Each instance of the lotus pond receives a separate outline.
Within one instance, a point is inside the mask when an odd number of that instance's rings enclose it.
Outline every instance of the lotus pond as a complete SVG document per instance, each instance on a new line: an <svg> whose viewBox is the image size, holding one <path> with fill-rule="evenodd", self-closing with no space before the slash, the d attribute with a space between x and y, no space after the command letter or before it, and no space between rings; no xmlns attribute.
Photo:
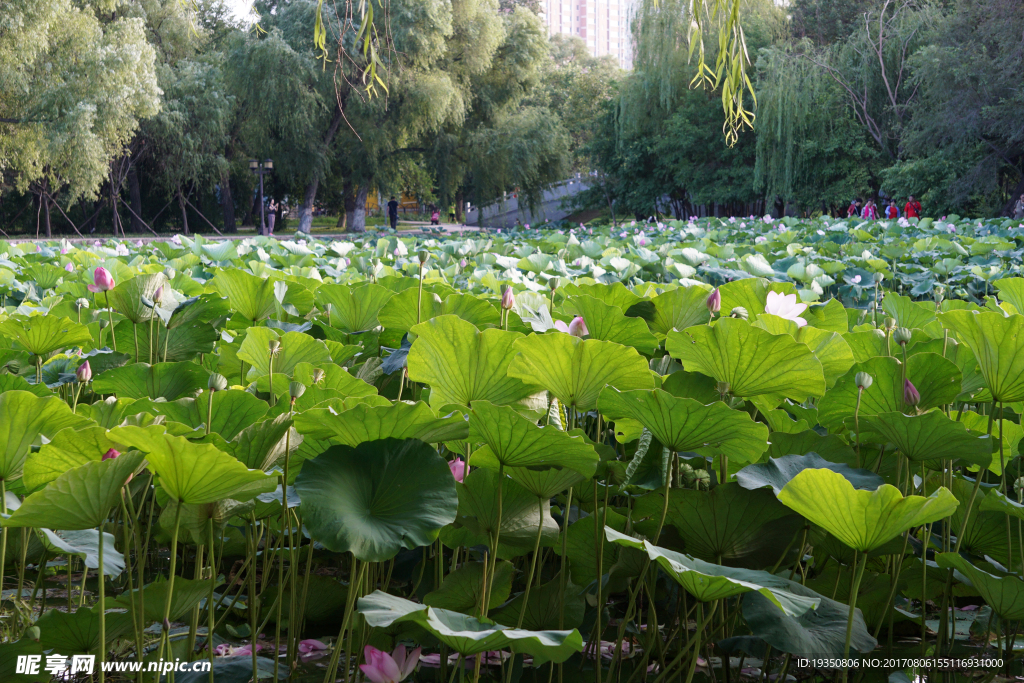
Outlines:
<svg viewBox="0 0 1024 683"><path fill-rule="evenodd" d="M1024 232L1016 221L942 219L882 222L748 218L449 236L360 235L349 241L204 241L0 244L0 499L2 503L0 681L68 679L60 664L32 675L14 670L19 656L95 654L95 680L156 680L156 674L101 673L101 662L209 660L210 673L176 672L163 681L498 681L628 683L647 681L881 680L894 676L1018 675L1024 613L1024 426L1024 278L1019 275ZM961 668L935 671L924 657L954 659Z"/></svg>

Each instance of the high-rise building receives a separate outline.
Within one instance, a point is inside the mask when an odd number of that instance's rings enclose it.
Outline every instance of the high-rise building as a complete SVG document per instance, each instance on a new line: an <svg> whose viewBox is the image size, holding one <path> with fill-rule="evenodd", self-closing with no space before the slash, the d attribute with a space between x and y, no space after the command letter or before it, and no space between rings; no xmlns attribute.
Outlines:
<svg viewBox="0 0 1024 683"><path fill-rule="evenodd" d="M633 0L543 0L544 16L550 35L561 33L579 36L584 40L592 56L610 55L616 58L622 67L628 69L632 67L632 36L630 30L630 16Z"/></svg>

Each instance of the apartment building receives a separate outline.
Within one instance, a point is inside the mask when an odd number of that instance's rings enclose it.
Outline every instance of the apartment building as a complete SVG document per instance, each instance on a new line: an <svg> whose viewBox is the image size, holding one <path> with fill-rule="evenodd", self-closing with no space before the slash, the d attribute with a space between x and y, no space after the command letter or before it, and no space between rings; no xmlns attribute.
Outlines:
<svg viewBox="0 0 1024 683"><path fill-rule="evenodd" d="M632 67L632 39L629 23L633 0L542 0L542 8L550 36L560 33L578 36L584 40L592 56L612 55L624 69Z"/></svg>

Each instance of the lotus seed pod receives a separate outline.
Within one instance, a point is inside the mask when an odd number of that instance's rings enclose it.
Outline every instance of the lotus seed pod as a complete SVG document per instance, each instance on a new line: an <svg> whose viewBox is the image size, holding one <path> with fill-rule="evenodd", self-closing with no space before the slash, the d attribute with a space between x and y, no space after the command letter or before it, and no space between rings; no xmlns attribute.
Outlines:
<svg viewBox="0 0 1024 683"><path fill-rule="evenodd" d="M429 252L425 250L419 250L418 254L419 264L425 264L429 257Z"/></svg>
<svg viewBox="0 0 1024 683"><path fill-rule="evenodd" d="M315 384L320 384L324 379L326 374L324 370L319 368L313 369L312 378L312 382Z"/></svg>
<svg viewBox="0 0 1024 683"><path fill-rule="evenodd" d="M729 382L716 382L716 391L720 396L724 397L728 395L731 389Z"/></svg>
<svg viewBox="0 0 1024 683"><path fill-rule="evenodd" d="M38 642L40 639L41 632L40 627L36 626L32 626L25 630L24 636L30 640Z"/></svg>
<svg viewBox="0 0 1024 683"><path fill-rule="evenodd" d="M896 323L895 319L891 317L886 317L883 322L884 327L889 330L891 330L895 327Z"/></svg>
<svg viewBox="0 0 1024 683"><path fill-rule="evenodd" d="M168 280L173 280L176 276L176 270L169 266L164 269L163 273Z"/></svg>
<svg viewBox="0 0 1024 683"><path fill-rule="evenodd" d="M941 304L944 299L945 287L941 285L937 285L934 289L933 293L933 297L936 304Z"/></svg>
<svg viewBox="0 0 1024 683"><path fill-rule="evenodd" d="M740 319L747 320L749 315L747 309L741 306L733 308L730 313L730 317Z"/></svg>
<svg viewBox="0 0 1024 683"><path fill-rule="evenodd" d="M297 399L302 396L306 389L306 387L303 383L296 381L292 381L289 385L289 394L292 399Z"/></svg>
<svg viewBox="0 0 1024 683"><path fill-rule="evenodd" d="M880 272L876 272L873 277L874 282L876 283L880 283L884 281L884 274Z"/></svg>
<svg viewBox="0 0 1024 683"><path fill-rule="evenodd" d="M708 309L711 314L718 313L721 309L721 295L719 289L715 288L708 297L706 304Z"/></svg>
<svg viewBox="0 0 1024 683"><path fill-rule="evenodd" d="M106 318L100 318L97 322L100 328L101 329L105 329L108 325L109 327L109 320Z"/></svg>
<svg viewBox="0 0 1024 683"><path fill-rule="evenodd" d="M85 298L78 298L75 303L76 308L80 310L89 308L89 300Z"/></svg>
<svg viewBox="0 0 1024 683"><path fill-rule="evenodd" d="M912 332L908 328L900 327L893 332L893 339L897 344L906 345L911 340Z"/></svg>
<svg viewBox="0 0 1024 683"><path fill-rule="evenodd" d="M268 342L268 349L271 356L276 356L280 352L281 346L280 340L273 339Z"/></svg>
<svg viewBox="0 0 1024 683"><path fill-rule="evenodd" d="M210 375L208 382L208 388L212 391L223 391L227 389L228 385L227 379L221 374L214 373Z"/></svg>
<svg viewBox="0 0 1024 683"><path fill-rule="evenodd" d="M554 277L549 280L549 287L552 292L556 290L559 286L560 278Z"/></svg>
<svg viewBox="0 0 1024 683"><path fill-rule="evenodd" d="M855 377L855 382L857 387L862 389L866 389L870 388L873 383L873 377L866 372L858 372Z"/></svg>

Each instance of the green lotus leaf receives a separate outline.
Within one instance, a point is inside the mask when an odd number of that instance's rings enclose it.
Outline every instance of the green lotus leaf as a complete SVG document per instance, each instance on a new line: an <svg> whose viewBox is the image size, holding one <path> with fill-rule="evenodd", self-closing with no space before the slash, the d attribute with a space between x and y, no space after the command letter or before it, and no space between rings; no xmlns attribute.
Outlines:
<svg viewBox="0 0 1024 683"><path fill-rule="evenodd" d="M844 335L844 338L854 354L855 362L861 363L873 357L890 355L886 352L885 332L881 330L876 329L858 332L850 332ZM890 340L891 351L895 351L899 346Z"/></svg>
<svg viewBox="0 0 1024 683"><path fill-rule="evenodd" d="M101 461L92 461L64 473L41 489L25 498L21 505L2 525L10 527L41 527L66 530L78 530L98 527L105 522L111 510L120 503L122 486L141 464L143 457L141 453L126 453L119 457Z"/></svg>
<svg viewBox="0 0 1024 683"><path fill-rule="evenodd" d="M464 655L470 655L507 648L514 652L532 655L535 667L544 662L561 663L584 648L582 637L576 629L569 631L530 631L491 624L463 614L419 604L378 590L358 600L357 609L371 627L388 627L394 624L411 623L420 626L454 651Z"/></svg>
<svg viewBox="0 0 1024 683"><path fill-rule="evenodd" d="M169 582L165 576L157 576L155 580L141 589L135 588L130 594L127 590L112 602L124 609L138 609L141 593L145 623L162 622L164 617L163 612L166 604ZM174 621L181 620L196 606L210 595L210 580L192 580L180 577L175 577L171 602L169 620Z"/></svg>
<svg viewBox="0 0 1024 683"><path fill-rule="evenodd" d="M677 397L694 399L703 404L709 404L722 399L716 388L716 383L714 379L700 373L678 370L664 377L660 388L664 391Z"/></svg>
<svg viewBox="0 0 1024 683"><path fill-rule="evenodd" d="M656 563L675 581L700 602L706 602L733 597L752 591L760 593L786 614L792 616L799 616L821 604L819 599L795 594L788 591L788 582L767 572L720 566L654 545L647 541L634 538L605 527L605 534L608 541L624 547L636 549L645 552L652 561Z"/></svg>
<svg viewBox="0 0 1024 683"><path fill-rule="evenodd" d="M59 432L47 443L42 445L38 452L30 453L24 464L23 483L28 491L35 491L70 470L89 462L100 461L102 457L110 448L114 448L115 444L106 437L106 429L99 426L92 426L80 430L66 429Z"/></svg>
<svg viewBox="0 0 1024 683"><path fill-rule="evenodd" d="M360 396L373 396L377 394L376 388L364 381L356 378L344 368L334 363L322 363L317 366L309 363L298 363L294 368L292 374L293 379L305 385L306 389L302 399L308 394L312 400L321 392L325 392L323 401L330 397L325 395L327 391L333 391L345 397ZM319 382L314 382L313 377L315 370L321 370L323 374Z"/></svg>
<svg viewBox="0 0 1024 683"><path fill-rule="evenodd" d="M746 309L750 318L754 319L764 312L768 293L774 291L783 294L795 294L795 286L790 283L772 282L766 279L758 278L744 278L723 284L719 289L722 298L721 303L722 314L727 315L734 307L742 307Z"/></svg>
<svg viewBox="0 0 1024 683"><path fill-rule="evenodd" d="M5 373L0 375L0 393L5 393L11 391L21 391L30 393L41 397L52 396L53 392L43 383L37 384L31 384L23 377Z"/></svg>
<svg viewBox="0 0 1024 683"><path fill-rule="evenodd" d="M243 502L226 498L212 503L196 504L181 504L169 499L159 515L159 524L169 534L173 533L175 516L177 516L180 532L187 532L195 545L204 545L209 542L208 523L212 520L215 533L222 535L228 521L235 517L245 517L254 511L258 520L266 517L259 514L258 504L267 496L275 496L280 490L279 486L276 493L262 494L256 499ZM281 506L281 496L277 495L276 506L273 513L280 516ZM294 507L293 502L298 505L298 499L294 492L289 500L289 507Z"/></svg>
<svg viewBox="0 0 1024 683"><path fill-rule="evenodd" d="M247 500L261 493L275 490L277 479L261 471L248 468L233 457L208 444L193 443L182 437L166 434L164 426L122 426L110 430L109 438L117 443L132 447L147 454L148 465L157 477L160 485L171 499L184 503L197 504L214 502L224 498Z"/></svg>
<svg viewBox="0 0 1024 683"><path fill-rule="evenodd" d="M847 463L854 462L856 457L854 449L840 437L833 435L824 436L813 430L806 430L798 433L782 433L774 432L769 435L769 446L766 456L770 458L778 458L790 454L802 455L815 452L829 462L838 463Z"/></svg>
<svg viewBox="0 0 1024 683"><path fill-rule="evenodd" d="M587 478L576 470L571 469L520 467L507 467L503 470L509 478L537 497L548 499L566 490L571 486L576 486ZM472 453L472 466L500 470L500 462L488 445L482 445Z"/></svg>
<svg viewBox="0 0 1024 683"><path fill-rule="evenodd" d="M840 333L826 331L809 325L798 329L796 339L809 347L822 366L828 389L853 366L856 361L852 349Z"/></svg>
<svg viewBox="0 0 1024 683"><path fill-rule="evenodd" d="M443 314L444 303L439 295L425 288L421 292L416 288L408 288L392 296L384 305L378 314L379 322L387 329L408 332L419 323L425 322Z"/></svg>
<svg viewBox="0 0 1024 683"><path fill-rule="evenodd" d="M100 616L97 608L80 607L73 614L55 609L48 610L34 624L40 628L39 644L45 649L54 651L66 656L88 653L95 653L101 645L100 638ZM104 646L108 646L113 642L131 631L133 627L133 618L129 612L120 611L108 612L105 616Z"/></svg>
<svg viewBox="0 0 1024 683"><path fill-rule="evenodd" d="M28 674L23 672L23 657L34 656L40 659L34 660L42 663L44 659L44 653L39 643L24 636L21 640L0 643L0 680L18 681L20 683L51 683L53 676L41 665L36 674Z"/></svg>
<svg viewBox="0 0 1024 683"><path fill-rule="evenodd" d="M953 459L987 468L993 459L993 451L999 448L995 439L971 433L964 423L955 421L938 411L931 411L920 415L911 416L898 412L882 413L861 419L861 428L882 435L886 441L893 443L904 456L916 463L941 460Z"/></svg>
<svg viewBox="0 0 1024 683"><path fill-rule="evenodd" d="M788 551L790 564L797 549L787 547L794 536L805 524L801 518L779 502L771 491L763 490L748 491L733 481L716 487L710 491L671 489L666 523L673 526L683 540L688 555L716 564L754 569L770 568L781 560L786 563L783 553ZM659 491L640 498L634 506L634 518L648 517L658 522L664 505L664 497Z"/></svg>
<svg viewBox="0 0 1024 683"><path fill-rule="evenodd" d="M891 357L876 357L854 365L818 403L818 419L820 424L831 432L840 431L844 426L844 420L853 417L856 409L858 389L855 376L860 372L865 372L873 378L873 384L862 392L859 414L861 419L883 413L900 412L907 408L903 400L902 372L899 361ZM960 393L960 372L953 363L934 353L923 353L909 356L906 375L920 394L920 402L917 408L922 411L953 402Z"/></svg>
<svg viewBox="0 0 1024 683"><path fill-rule="evenodd" d="M166 324L171 330L181 327L196 329L199 323L208 323L219 318L226 318L230 316L232 311L227 301L213 293L199 295L180 303L174 309L170 319ZM176 281L172 281L171 285L178 289ZM172 343L175 338L172 333ZM189 282L195 283L189 278Z"/></svg>
<svg viewBox="0 0 1024 683"><path fill-rule="evenodd" d="M76 406L76 414L94 422L105 429L111 428L121 423L127 414L131 414L131 407L137 399L127 398L118 398L113 395L92 404L88 404L81 402Z"/></svg>
<svg viewBox="0 0 1024 683"><path fill-rule="evenodd" d="M220 294L228 299L231 309L248 321L259 322L270 317L276 311L277 303L275 296L273 280L256 276L236 268L219 270L211 283Z"/></svg>
<svg viewBox="0 0 1024 683"><path fill-rule="evenodd" d="M379 326L378 315L381 309L395 293L375 283L365 283L357 286L335 285L323 285L316 290L315 296L317 303L321 308L326 309L326 305L330 305L330 322L331 326L349 334L370 330Z"/></svg>
<svg viewBox="0 0 1024 683"><path fill-rule="evenodd" d="M505 405L518 402L537 392L536 384L511 375L507 371L516 352L514 346L523 337L520 333L491 329L480 331L472 324L455 316L445 315L415 326L412 331L417 337L410 349L408 357L408 376L410 380L425 383L431 387L430 404L436 406L455 404L467 406L473 401L488 401L496 405Z"/></svg>
<svg viewBox="0 0 1024 683"><path fill-rule="evenodd" d="M112 308L122 315L132 323L137 324L148 321L155 316L154 309L145 305L142 301L143 297L151 302L157 289L167 284L167 280L163 272L139 275L130 279L121 281L111 290L107 294Z"/></svg>
<svg viewBox="0 0 1024 683"><path fill-rule="evenodd" d="M710 293L707 289L699 286L677 288L659 295L650 300L656 311L649 323L650 329L661 340L672 330L681 330L694 326L708 323L712 318L707 306L707 300Z"/></svg>
<svg viewBox="0 0 1024 683"><path fill-rule="evenodd" d="M867 552L882 545L910 528L947 517L956 510L959 501L943 486L928 497L910 495L904 498L897 488L885 483L874 491L857 490L842 474L826 469L808 469L802 471L789 481L778 495L780 501L812 522L825 529L848 546L858 551Z"/></svg>
<svg viewBox="0 0 1024 683"><path fill-rule="evenodd" d="M791 454L776 458L769 458L768 463L749 465L736 474L736 481L745 489L760 489L769 486L776 495L798 474L807 469L827 469L838 473L848 480L858 490L874 491L885 482L882 477L869 470L852 468L845 464L839 464L826 461L817 453L809 452L802 455Z"/></svg>
<svg viewBox="0 0 1024 683"><path fill-rule="evenodd" d="M247 331L237 354L239 358L252 366L247 374L247 381L254 381L260 376L268 375L270 370L269 342L276 339L280 344L280 349L273 363L273 372L285 376L291 376L296 366L304 362L315 366L331 363L330 352L322 341L300 332L288 332L280 333L276 330L266 327L251 327Z"/></svg>
<svg viewBox="0 0 1024 683"><path fill-rule="evenodd" d="M154 358L167 362L192 361L199 353L211 353L215 344L220 338L220 334L213 325L202 322L197 322L168 329L153 325L153 348ZM149 360L150 336L150 325L146 323L135 326L130 321L124 320L117 323L115 327L117 339L122 340L122 350L131 350L131 360L134 360L134 340L137 335L140 361ZM130 340L130 345L124 345L126 340Z"/></svg>
<svg viewBox="0 0 1024 683"><path fill-rule="evenodd" d="M823 395L826 387L824 372L821 364L808 347L788 335L773 335L740 319L725 318L716 322L714 326L694 326L682 332L669 332L665 348L690 371L696 371L728 384L732 395L744 398L766 396L772 399L789 398L797 402Z"/></svg>
<svg viewBox="0 0 1024 683"><path fill-rule="evenodd" d="M993 489L988 491L981 500L978 509L983 512L998 512L1015 517L1020 520L1024 520L1024 505L1018 502L1008 498L998 490Z"/></svg>
<svg viewBox="0 0 1024 683"><path fill-rule="evenodd" d="M53 439L57 433L66 428L79 429L93 424L88 418L74 414L65 402L56 397L39 397L29 392L14 390L0 394L0 479L9 482L21 476L22 468L31 447L42 437Z"/></svg>
<svg viewBox="0 0 1024 683"><path fill-rule="evenodd" d="M1000 313L992 312L977 312L958 310L941 314L939 320L943 327L952 331L975 355L988 389L997 402L1008 403L1024 400L1024 316L1018 315L1007 317Z"/></svg>
<svg viewBox="0 0 1024 683"><path fill-rule="evenodd" d="M539 527L541 527L542 542L549 545L558 538L558 526L551 517L549 500L538 501L538 496L507 477L500 479L498 471L484 467L475 469L464 477L464 485L458 487L458 507L455 527L442 532L442 541L450 547L489 544L497 531L500 545L498 555L504 558L533 548ZM500 480L502 486L499 530L498 484ZM508 545L520 550L508 550Z"/></svg>
<svg viewBox="0 0 1024 683"><path fill-rule="evenodd" d="M850 325L847 311L839 300L833 298L824 304L811 304L802 316L808 321L808 325L819 330L844 334L848 332Z"/></svg>
<svg viewBox="0 0 1024 683"><path fill-rule="evenodd" d="M460 612L472 612L480 605L480 595L483 584L484 562L470 562L463 564L446 576L440 587L424 596L423 604L436 608ZM502 605L510 596L515 568L509 561L496 562L487 610L494 609Z"/></svg>
<svg viewBox="0 0 1024 683"><path fill-rule="evenodd" d="M563 592L560 575L556 575L548 582L532 589L521 624L528 630L538 631L562 628L578 628L583 622L586 604L582 589L567 581ZM497 623L511 625L519 623L520 612L523 608L523 594L519 594L495 612L489 615Z"/></svg>
<svg viewBox="0 0 1024 683"><path fill-rule="evenodd" d="M728 453L731 460L740 463L755 462L767 447L768 429L764 424L753 421L748 414L730 409L725 403L717 402L706 406L693 399L679 398L661 390L622 392L610 387L601 392L598 403L599 411L611 420L630 418L640 421L661 444L675 452L696 452L712 455L720 450Z"/></svg>
<svg viewBox="0 0 1024 683"><path fill-rule="evenodd" d="M228 440L232 439L245 428L257 422L267 413L269 405L251 393L239 390L213 391L213 407L211 431ZM205 425L208 417L208 411L211 392L205 390L195 398L181 398L174 401L159 401L143 400L137 401L133 409L155 415L163 415L170 421L181 423L195 429Z"/></svg>
<svg viewBox="0 0 1024 683"><path fill-rule="evenodd" d="M540 469L570 469L588 478L595 474L600 457L595 449L581 436L572 436L554 426L540 427L530 420L520 415L510 407L497 406L485 401L474 401L471 407L469 425L469 438L472 442L485 443L498 461L506 467Z"/></svg>
<svg viewBox="0 0 1024 683"><path fill-rule="evenodd" d="M274 418L255 423L241 430L228 445L230 454L249 468L268 472L284 460L286 449L292 453L291 464L304 460L296 455L305 438L294 429L292 417L284 413Z"/></svg>
<svg viewBox="0 0 1024 683"><path fill-rule="evenodd" d="M471 323L475 326L482 329L488 327L498 327L500 323L500 314L494 304L488 301L469 294L455 293L447 296L436 315L454 315Z"/></svg>
<svg viewBox="0 0 1024 683"><path fill-rule="evenodd" d="M1015 575L997 576L976 567L958 553L948 552L936 554L936 563L943 568L952 568L965 577L997 615L1006 620L1019 620L1024 618L1024 580Z"/></svg>
<svg viewBox="0 0 1024 683"><path fill-rule="evenodd" d="M620 308L624 313L628 311L634 306L646 302L643 298L639 296L620 282L615 282L611 284L599 283L586 284L570 283L565 285L562 289L568 297L582 295L590 296L610 305ZM634 313L627 313L628 316Z"/></svg>
<svg viewBox="0 0 1024 683"><path fill-rule="evenodd" d="M654 389L654 381L647 362L635 349L610 342L595 340L584 340L564 333L554 332L540 335L532 334L515 342L514 349L519 352L508 367L508 374L549 390L565 406L584 411L596 409L599 393L608 385L624 391L636 389Z"/></svg>
<svg viewBox="0 0 1024 683"><path fill-rule="evenodd" d="M359 403L340 413L329 407L311 409L294 416L296 431L314 439L328 439L337 444L355 446L363 442L389 438L403 439L414 438L427 443L466 439L468 435L468 423L461 414L457 413L444 417L436 417L425 403L419 402L412 404L403 402L383 406Z"/></svg>
<svg viewBox="0 0 1024 683"><path fill-rule="evenodd" d="M0 322L0 337L5 337L16 343L30 353L37 356L43 356L59 349L78 347L86 348L92 346L94 342L92 334L88 328L68 319L47 315L36 315L29 317L12 317Z"/></svg>
<svg viewBox="0 0 1024 683"><path fill-rule="evenodd" d="M162 398L168 401L173 401L206 388L210 373L198 364L190 362L150 364L144 363L137 363L109 370L95 377L92 387L95 392L101 394L113 394L121 398L131 398L135 399L148 398L155 399Z"/></svg>
<svg viewBox="0 0 1024 683"><path fill-rule="evenodd" d="M88 569L99 569L99 529L56 531L40 528L35 530L46 549L55 555L72 555L81 558ZM106 576L117 577L125 570L125 558L116 548L115 538L112 534L104 532L103 568Z"/></svg>
<svg viewBox="0 0 1024 683"><path fill-rule="evenodd" d="M314 538L334 553L350 551L360 560L381 562L392 558L403 548L416 548L433 543L442 527L455 520L458 503L454 480L446 461L429 445L414 439L385 439L363 443L355 447L335 446L305 463L294 485L302 501L303 521Z"/></svg>
<svg viewBox="0 0 1024 683"><path fill-rule="evenodd" d="M641 318L627 317L620 308L603 302L590 296L582 295L569 298L565 304L565 311L582 317L586 322L590 339L604 340L632 347L647 355L652 355L660 343Z"/></svg>
<svg viewBox="0 0 1024 683"><path fill-rule="evenodd" d="M912 329L923 329L936 319L935 309L934 305L914 301L908 297L900 295L890 291L885 293L882 302L881 307L884 312L896 320L897 326Z"/></svg>

